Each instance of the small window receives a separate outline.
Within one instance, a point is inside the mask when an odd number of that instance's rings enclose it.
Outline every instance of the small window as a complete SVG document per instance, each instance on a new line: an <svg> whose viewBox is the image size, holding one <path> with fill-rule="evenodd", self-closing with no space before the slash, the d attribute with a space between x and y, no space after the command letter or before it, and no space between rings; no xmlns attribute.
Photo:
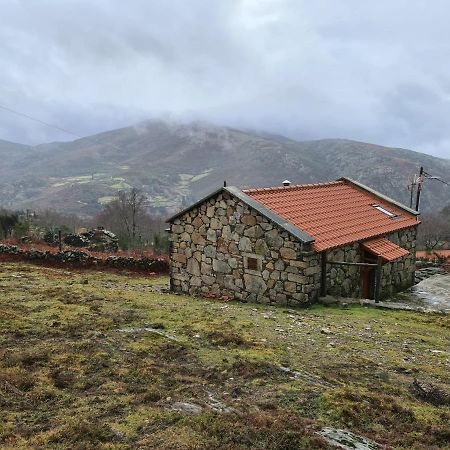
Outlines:
<svg viewBox="0 0 450 450"><path fill-rule="evenodd" d="M391 218L399 217L398 216L398 215L384 208L378 204L373 204L372 206L379 211L385 214Z"/></svg>
<svg viewBox="0 0 450 450"><path fill-rule="evenodd" d="M254 270L258 270L258 261L257 259L252 257L248 257L247 260L247 269Z"/></svg>

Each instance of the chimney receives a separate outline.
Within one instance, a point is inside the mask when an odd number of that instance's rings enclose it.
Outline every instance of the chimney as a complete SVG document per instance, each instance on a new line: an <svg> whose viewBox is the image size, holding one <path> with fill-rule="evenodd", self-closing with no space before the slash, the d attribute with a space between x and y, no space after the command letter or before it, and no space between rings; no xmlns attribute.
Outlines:
<svg viewBox="0 0 450 450"><path fill-rule="evenodd" d="M291 184L291 182L290 181L286 179L287 180L285 180L282 182L283 186L290 186Z"/></svg>

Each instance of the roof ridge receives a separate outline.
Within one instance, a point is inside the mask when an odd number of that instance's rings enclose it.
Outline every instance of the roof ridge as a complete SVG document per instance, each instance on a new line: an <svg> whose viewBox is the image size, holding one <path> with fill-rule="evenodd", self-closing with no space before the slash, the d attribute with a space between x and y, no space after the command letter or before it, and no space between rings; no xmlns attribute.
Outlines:
<svg viewBox="0 0 450 450"><path fill-rule="evenodd" d="M346 183L341 180L332 181L323 183L317 183L301 184L285 186L261 187L260 188L244 189L241 191L247 194L252 194L261 192L268 193L266 192L288 191L292 191L306 189L317 188L335 185L343 185Z"/></svg>

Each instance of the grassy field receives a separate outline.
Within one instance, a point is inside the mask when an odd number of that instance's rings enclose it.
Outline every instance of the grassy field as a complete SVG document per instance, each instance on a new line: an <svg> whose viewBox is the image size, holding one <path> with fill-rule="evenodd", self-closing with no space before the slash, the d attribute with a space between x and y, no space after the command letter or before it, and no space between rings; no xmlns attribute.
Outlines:
<svg viewBox="0 0 450 450"><path fill-rule="evenodd" d="M91 272L72 272L16 263L1 263L0 271L0 448L138 449L332 449L316 432L327 426L343 428L372 439L390 449L446 449L450 440L450 407L447 400L421 398L411 386L414 380L433 384L441 393L449 390L449 319L445 316L397 311L385 311L360 307L315 307L308 309L290 309L251 304L230 303L172 295L160 291L159 286L166 283L166 279Z"/></svg>

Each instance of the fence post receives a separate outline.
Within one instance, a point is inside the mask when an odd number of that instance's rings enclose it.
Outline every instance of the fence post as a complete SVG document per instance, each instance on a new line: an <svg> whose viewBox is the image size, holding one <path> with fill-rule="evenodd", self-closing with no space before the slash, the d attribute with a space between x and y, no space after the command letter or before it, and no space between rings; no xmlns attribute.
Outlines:
<svg viewBox="0 0 450 450"><path fill-rule="evenodd" d="M323 298L326 294L326 284L327 276L326 278L327 272L326 274L327 264L327 253L325 249L322 253L321 264L321 295Z"/></svg>
<svg viewBox="0 0 450 450"><path fill-rule="evenodd" d="M374 297L375 299L375 303L379 303L380 297L381 286L382 270L382 257L378 255L376 272L375 289Z"/></svg>

